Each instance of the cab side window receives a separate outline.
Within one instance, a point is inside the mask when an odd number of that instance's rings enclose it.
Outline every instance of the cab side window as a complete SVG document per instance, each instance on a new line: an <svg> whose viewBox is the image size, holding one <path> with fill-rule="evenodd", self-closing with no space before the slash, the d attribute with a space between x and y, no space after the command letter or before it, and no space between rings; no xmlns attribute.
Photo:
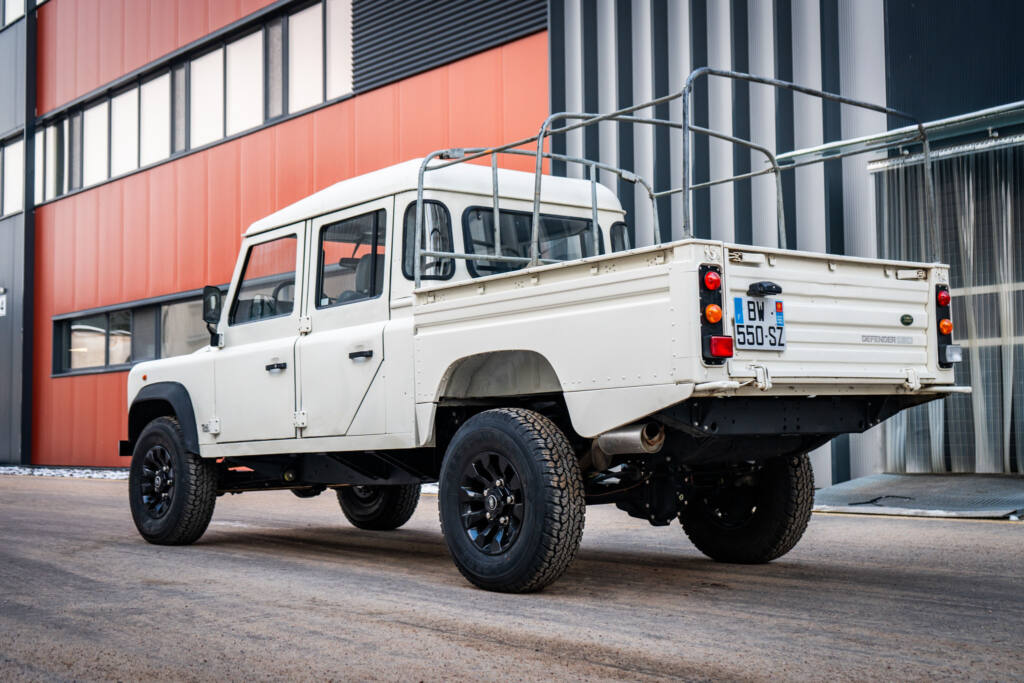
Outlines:
<svg viewBox="0 0 1024 683"><path fill-rule="evenodd" d="M421 249L430 251L449 252L453 251L451 219L448 209L443 203L427 199L424 203L424 230L419 237ZM407 207L404 218L402 271L406 279L414 280L415 262L416 202L414 202ZM422 266L421 280L448 280L454 275L455 267L454 259L434 257L426 257Z"/></svg>
<svg viewBox="0 0 1024 683"><path fill-rule="evenodd" d="M382 293L386 246L385 241L386 211L379 210L323 226L319 237L320 253L317 302L317 309L379 297Z"/></svg>
<svg viewBox="0 0 1024 683"><path fill-rule="evenodd" d="M290 315L294 308L295 290L295 268L297 248L297 239L295 235L287 236L255 245L249 249L237 294L229 315L229 324L233 325Z"/></svg>
<svg viewBox="0 0 1024 683"><path fill-rule="evenodd" d="M622 221L614 223L611 227L610 234L612 251L615 252L629 250L635 247L635 240L634 229Z"/></svg>

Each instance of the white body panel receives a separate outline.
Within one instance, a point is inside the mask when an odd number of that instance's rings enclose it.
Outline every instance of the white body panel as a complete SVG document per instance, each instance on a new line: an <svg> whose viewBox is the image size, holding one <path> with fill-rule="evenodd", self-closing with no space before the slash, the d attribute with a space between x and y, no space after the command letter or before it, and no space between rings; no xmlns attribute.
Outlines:
<svg viewBox="0 0 1024 683"><path fill-rule="evenodd" d="M604 255L473 279L459 260L451 282L426 282L418 292L402 273L403 215L415 197L417 163L410 162L331 187L252 225L242 249L281 233L277 225L294 225L304 249L299 257L296 309L290 316L229 327L225 321L242 267L241 257L219 329L224 336L223 348L208 348L191 356L139 364L130 372L128 404L145 384L166 381L183 383L192 398L204 458L282 453L400 449L431 445L436 407L446 401L544 394L562 394L575 431L589 438L700 395L817 395L851 393L891 394L951 389L954 372L937 366L933 288L947 279L946 266L888 262L690 240L611 254L608 228L623 215L615 197L602 186L598 198ZM718 264L723 269L724 335L732 334L731 297L744 294L751 282L770 281L781 285L786 314L786 351L740 351L723 366L706 366L700 350L698 270L702 264ZM340 306L316 307L318 232L323 224L372 210L387 211L387 256L381 297ZM461 218L468 207L490 205L490 169L465 165L433 173L424 197L444 202L451 214L455 251L463 251ZM586 218L591 216L589 183L545 177L541 212ZM501 210L530 210L533 174L500 171ZM286 371L267 373L262 367L275 357L288 362ZM373 351L369 358L349 358L352 351ZM204 433L202 426L217 423L220 434ZM924 279L900 279L920 270ZM909 326L899 321L906 313L914 318ZM300 317L309 319L308 330L300 328Z"/></svg>

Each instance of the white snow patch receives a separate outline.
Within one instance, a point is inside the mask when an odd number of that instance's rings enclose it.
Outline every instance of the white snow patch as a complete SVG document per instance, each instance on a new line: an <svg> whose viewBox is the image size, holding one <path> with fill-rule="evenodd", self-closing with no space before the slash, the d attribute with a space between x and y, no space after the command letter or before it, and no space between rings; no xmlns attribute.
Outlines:
<svg viewBox="0 0 1024 683"><path fill-rule="evenodd" d="M0 475L31 476L62 477L97 479L120 480L127 480L129 475L128 468L96 468L74 467L44 467L0 466Z"/></svg>

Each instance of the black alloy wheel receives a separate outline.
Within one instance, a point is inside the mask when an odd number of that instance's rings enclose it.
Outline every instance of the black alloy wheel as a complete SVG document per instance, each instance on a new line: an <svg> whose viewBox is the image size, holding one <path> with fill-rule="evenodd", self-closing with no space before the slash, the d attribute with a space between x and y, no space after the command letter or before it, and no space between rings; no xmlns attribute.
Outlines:
<svg viewBox="0 0 1024 683"><path fill-rule="evenodd" d="M217 467L215 463L187 451L181 426L174 417L160 417L150 422L143 430L136 442L129 472L129 502L133 520L141 536L148 542L161 545L183 545L193 543L205 532L213 513L217 494Z"/></svg>
<svg viewBox="0 0 1024 683"><path fill-rule="evenodd" d="M164 446L158 444L147 450L143 458L142 471L142 480L139 493L141 501L152 518L158 519L167 514L173 501L175 472L172 458Z"/></svg>
<svg viewBox="0 0 1024 683"><path fill-rule="evenodd" d="M497 452L485 451L468 460L463 467L459 492L460 516L463 528L471 541L480 551L490 555L500 554L508 550L516 540L523 525L525 511L522 479L511 461Z"/></svg>

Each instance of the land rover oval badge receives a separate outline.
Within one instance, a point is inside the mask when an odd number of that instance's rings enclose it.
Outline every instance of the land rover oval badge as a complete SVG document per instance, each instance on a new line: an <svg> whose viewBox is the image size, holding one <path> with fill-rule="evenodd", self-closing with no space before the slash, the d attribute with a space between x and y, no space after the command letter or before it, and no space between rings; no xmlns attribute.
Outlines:
<svg viewBox="0 0 1024 683"><path fill-rule="evenodd" d="M900 319L901 323L905 326L910 326L913 322L913 317L909 314L903 314Z"/></svg>

